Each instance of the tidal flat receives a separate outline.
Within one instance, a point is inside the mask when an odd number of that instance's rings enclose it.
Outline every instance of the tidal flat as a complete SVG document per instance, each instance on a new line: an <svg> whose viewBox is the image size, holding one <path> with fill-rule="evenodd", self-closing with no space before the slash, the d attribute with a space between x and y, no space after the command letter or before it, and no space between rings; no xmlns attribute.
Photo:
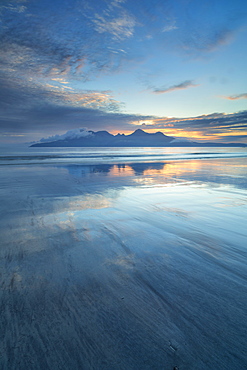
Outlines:
<svg viewBox="0 0 247 370"><path fill-rule="evenodd" d="M224 369L239 370L247 367L247 263L247 224L247 152L243 148L239 155L228 149L215 153L216 149L199 150L192 148L171 154L162 151L147 149L144 157L140 151L121 152L111 149L83 154L77 149L69 156L60 150L55 153L15 155L1 158L0 197L1 220L0 225L0 307L0 368L8 370L79 369L122 369L193 370Z"/></svg>

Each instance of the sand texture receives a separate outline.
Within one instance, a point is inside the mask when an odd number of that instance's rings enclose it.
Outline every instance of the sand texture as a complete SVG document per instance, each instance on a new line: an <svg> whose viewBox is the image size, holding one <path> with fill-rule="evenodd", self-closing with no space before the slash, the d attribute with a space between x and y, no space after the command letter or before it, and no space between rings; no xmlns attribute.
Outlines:
<svg viewBox="0 0 247 370"><path fill-rule="evenodd" d="M0 193L1 197L0 298L0 368L8 370L71 369L124 369L157 369L202 370L215 369L238 370L246 368L247 319L246 218L247 213L245 180L246 168L242 162L242 172L236 178L236 161L191 161L183 161L167 164L150 164L95 166L71 165L14 165L1 167Z"/></svg>

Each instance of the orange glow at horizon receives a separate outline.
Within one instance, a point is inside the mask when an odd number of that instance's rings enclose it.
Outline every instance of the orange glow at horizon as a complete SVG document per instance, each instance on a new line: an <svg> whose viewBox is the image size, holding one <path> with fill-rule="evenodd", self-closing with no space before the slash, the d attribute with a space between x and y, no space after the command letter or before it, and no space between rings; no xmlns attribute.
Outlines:
<svg viewBox="0 0 247 370"><path fill-rule="evenodd" d="M154 133L158 131L159 131L166 135L175 137L176 138L184 137L190 139L209 140L211 139L212 140L216 138L215 135L206 135L201 131L188 131L181 129L174 129L166 128L164 129L158 129L160 130L155 129L151 129L147 130L151 133Z"/></svg>
<svg viewBox="0 0 247 370"><path fill-rule="evenodd" d="M175 138L183 138L194 139L202 141L207 141L211 140L216 141L222 138L223 137L228 137L230 140L231 136L241 136L246 135L247 137L247 131L238 131L233 129L233 130L230 129L226 131L212 134L208 134L204 131L196 131L173 128L161 128L163 129L157 128L146 128L145 126L141 125L140 124L140 129L141 129L146 132L150 133L161 132L166 135L171 136ZM127 135L131 134L136 128L133 130L123 130L120 132L126 135ZM111 133L115 135L119 133L119 130L111 130ZM221 129L224 130L224 128Z"/></svg>
<svg viewBox="0 0 247 370"><path fill-rule="evenodd" d="M161 132L164 134L169 136L173 136L174 138L178 138L182 137L190 139L205 140L215 140L219 134L215 135L205 135L205 133L198 131L187 131L180 129L173 129L169 128L165 129L161 129L153 128L155 129L146 128L141 125L140 128L141 129L146 132L150 133ZM123 133L126 135L132 134L134 130L123 130L119 133ZM119 130L111 130L112 135L117 135L119 132Z"/></svg>

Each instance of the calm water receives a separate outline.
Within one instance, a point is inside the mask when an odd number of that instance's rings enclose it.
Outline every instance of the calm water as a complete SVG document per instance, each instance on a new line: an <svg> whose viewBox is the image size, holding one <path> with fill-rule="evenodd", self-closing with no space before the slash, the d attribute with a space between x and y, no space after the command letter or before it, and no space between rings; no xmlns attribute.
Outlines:
<svg viewBox="0 0 247 370"><path fill-rule="evenodd" d="M0 233L1 303L0 362L3 369L172 369L176 366L180 369L245 369L247 364L246 342L247 338L247 270L246 266L247 246L246 218L247 214L247 150L240 148L89 148L83 149L75 148L24 148L15 151L0 151L0 206L1 214Z"/></svg>
<svg viewBox="0 0 247 370"><path fill-rule="evenodd" d="M152 162L156 161L161 162L168 160L202 159L219 158L247 158L247 148L162 148L42 148L32 147L28 148L24 146L23 147L11 148L0 148L0 164L34 164L38 163L49 164L49 163L86 164L115 163L138 162Z"/></svg>

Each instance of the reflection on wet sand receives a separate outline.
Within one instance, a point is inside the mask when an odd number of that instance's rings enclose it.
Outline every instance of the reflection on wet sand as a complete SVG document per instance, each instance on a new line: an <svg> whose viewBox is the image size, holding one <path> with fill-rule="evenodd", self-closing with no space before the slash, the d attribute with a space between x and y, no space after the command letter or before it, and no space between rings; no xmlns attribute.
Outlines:
<svg viewBox="0 0 247 370"><path fill-rule="evenodd" d="M71 165L65 167L71 175L78 177L89 177L98 174L106 175L110 178L119 177L132 177L132 180L144 184L156 183L168 181L171 179L179 181L192 181L207 182L232 185L233 187L247 188L247 168L245 158L239 158L237 167L235 163L236 159L206 160L175 161L163 163L140 163L118 164L96 165ZM140 176L140 181L133 178Z"/></svg>
<svg viewBox="0 0 247 370"><path fill-rule="evenodd" d="M92 165L42 166L16 166L4 171L0 181L1 199L0 208L4 218L0 226L1 240L0 256L1 278L0 294L1 304L1 365L3 369L107 369L192 369L244 369L246 362L247 319L246 312L246 215L247 211L246 192L246 167L241 160L225 160L179 161L160 163L140 163Z"/></svg>

